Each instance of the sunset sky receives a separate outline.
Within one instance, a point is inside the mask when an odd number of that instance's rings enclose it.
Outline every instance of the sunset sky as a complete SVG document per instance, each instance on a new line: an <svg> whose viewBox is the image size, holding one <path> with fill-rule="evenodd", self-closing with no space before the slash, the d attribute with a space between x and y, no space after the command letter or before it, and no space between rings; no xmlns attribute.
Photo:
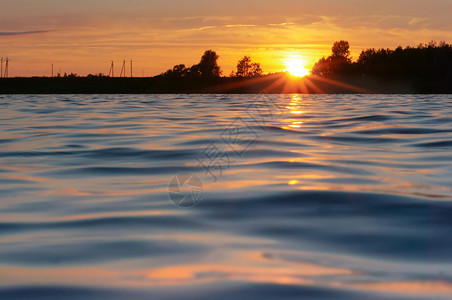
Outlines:
<svg viewBox="0 0 452 300"><path fill-rule="evenodd" d="M285 62L292 57L304 57L309 68L322 56L328 55L333 41L344 39L350 42L354 59L363 48L415 45L432 40L452 42L452 23L450 19L452 0L382 0L374 1L342 0L308 0L231 0L227 1L183 0L28 0L0 0L0 57L10 57L9 76L50 76L52 62L56 71L82 74L108 72L110 61L115 60L115 70L118 75L123 59L134 61L134 75L156 75L176 64L183 63L190 66L198 62L204 50L213 48L220 56L219 64L223 67L223 75L228 75L235 67L237 61L246 54L261 63L264 72L278 72L286 68Z"/></svg>

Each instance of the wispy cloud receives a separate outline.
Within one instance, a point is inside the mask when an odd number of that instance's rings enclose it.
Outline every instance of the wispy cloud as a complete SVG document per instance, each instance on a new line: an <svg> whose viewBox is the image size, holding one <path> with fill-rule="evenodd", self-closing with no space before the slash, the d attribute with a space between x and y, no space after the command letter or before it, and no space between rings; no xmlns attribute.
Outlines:
<svg viewBox="0 0 452 300"><path fill-rule="evenodd" d="M224 26L228 28L239 27L255 27L258 25L248 24L232 24Z"/></svg>
<svg viewBox="0 0 452 300"><path fill-rule="evenodd" d="M29 31L11 32L0 32L0 36L9 36L24 35L28 35L44 33L51 32L51 30L40 30L38 31Z"/></svg>

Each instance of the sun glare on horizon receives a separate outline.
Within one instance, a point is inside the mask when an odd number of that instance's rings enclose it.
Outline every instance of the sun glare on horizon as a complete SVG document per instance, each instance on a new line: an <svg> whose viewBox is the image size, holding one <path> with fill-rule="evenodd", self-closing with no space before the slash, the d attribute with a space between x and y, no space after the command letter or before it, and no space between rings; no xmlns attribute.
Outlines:
<svg viewBox="0 0 452 300"><path fill-rule="evenodd" d="M288 72L293 76L299 77L303 77L308 75L310 74L310 70L306 67L307 63L305 59L302 57L298 55L294 56L291 56L285 59L284 61L286 68L284 71Z"/></svg>

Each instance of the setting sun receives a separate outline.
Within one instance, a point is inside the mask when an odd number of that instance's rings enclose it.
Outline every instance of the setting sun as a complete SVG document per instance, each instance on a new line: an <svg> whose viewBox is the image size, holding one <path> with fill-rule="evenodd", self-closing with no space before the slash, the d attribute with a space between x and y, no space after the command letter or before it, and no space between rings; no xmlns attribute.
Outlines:
<svg viewBox="0 0 452 300"><path fill-rule="evenodd" d="M303 77L309 75L310 73L309 69L306 66L307 63L305 59L300 56L291 56L285 60L285 63L286 67L285 71L289 72L292 76L301 77Z"/></svg>

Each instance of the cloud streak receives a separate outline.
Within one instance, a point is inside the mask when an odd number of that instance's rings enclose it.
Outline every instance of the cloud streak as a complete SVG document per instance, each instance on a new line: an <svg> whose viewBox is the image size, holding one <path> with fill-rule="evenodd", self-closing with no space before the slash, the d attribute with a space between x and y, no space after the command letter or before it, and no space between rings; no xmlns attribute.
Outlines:
<svg viewBox="0 0 452 300"><path fill-rule="evenodd" d="M29 31L11 32L0 32L0 37L3 36L10 36L27 35L31 35L45 33L53 31L51 30L38 30L34 31Z"/></svg>

